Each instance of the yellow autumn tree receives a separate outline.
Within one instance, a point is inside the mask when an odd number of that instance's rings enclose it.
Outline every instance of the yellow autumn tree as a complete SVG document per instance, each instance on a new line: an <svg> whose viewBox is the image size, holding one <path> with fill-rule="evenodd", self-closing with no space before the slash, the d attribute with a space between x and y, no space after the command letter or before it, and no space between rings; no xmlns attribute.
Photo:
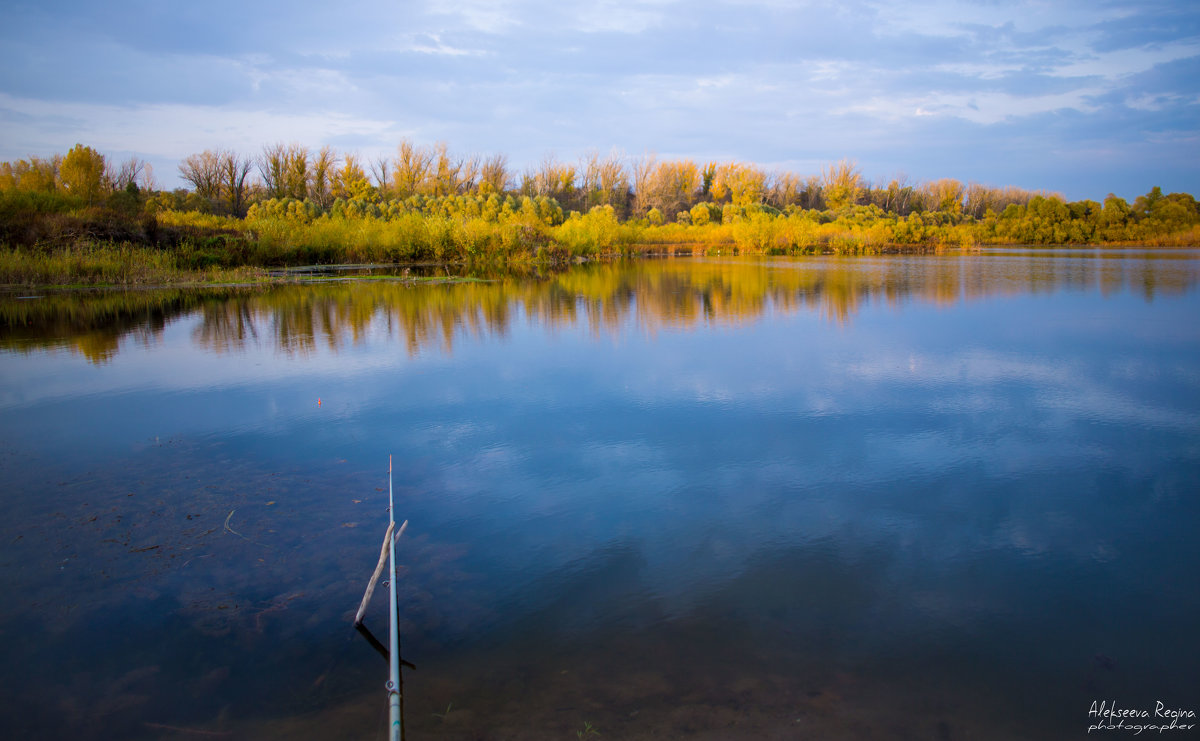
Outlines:
<svg viewBox="0 0 1200 741"><path fill-rule="evenodd" d="M319 206L323 208L328 207L332 200L332 181L336 165L337 158L331 147L325 145L314 154L311 160L311 172L308 178L308 190L310 199Z"/></svg>
<svg viewBox="0 0 1200 741"><path fill-rule="evenodd" d="M949 178L944 178L928 183L925 187L927 205L932 209L946 213L953 214L961 213L965 189L961 181Z"/></svg>
<svg viewBox="0 0 1200 741"><path fill-rule="evenodd" d="M408 140L402 140L398 146L396 159L392 163L392 180L394 193L397 198L404 199L416 194L424 185L430 175L434 154L428 147L416 145Z"/></svg>
<svg viewBox="0 0 1200 741"><path fill-rule="evenodd" d="M710 191L714 200L718 202L728 199L735 206L742 207L763 202L766 190L766 175L754 165L734 162L720 164L716 169Z"/></svg>
<svg viewBox="0 0 1200 741"><path fill-rule="evenodd" d="M65 155L59 168L59 177L65 189L70 193L83 199L90 204L96 202L104 191L105 165L105 157L89 146L78 144Z"/></svg>
<svg viewBox="0 0 1200 741"><path fill-rule="evenodd" d="M331 190L333 197L348 200L369 198L372 194L373 189L362 167L359 163L357 155L349 154L344 156L342 166L333 173Z"/></svg>
<svg viewBox="0 0 1200 741"><path fill-rule="evenodd" d="M61 155L56 155L50 159L32 157L28 160L0 163L0 191L54 192L58 187L58 169L61 163Z"/></svg>
<svg viewBox="0 0 1200 741"><path fill-rule="evenodd" d="M821 186L824 199L828 208L835 211L858 203L864 190L862 178L854 162L844 159L836 163L822 168Z"/></svg>
<svg viewBox="0 0 1200 741"><path fill-rule="evenodd" d="M480 162L477 190L479 195L484 196L503 193L509 186L510 175L507 156L503 154L496 154Z"/></svg>

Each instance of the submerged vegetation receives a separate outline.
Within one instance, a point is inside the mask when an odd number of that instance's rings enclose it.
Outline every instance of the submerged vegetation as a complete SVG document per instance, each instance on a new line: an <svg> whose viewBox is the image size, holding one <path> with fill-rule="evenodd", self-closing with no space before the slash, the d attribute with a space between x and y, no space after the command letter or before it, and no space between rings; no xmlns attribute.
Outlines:
<svg viewBox="0 0 1200 741"><path fill-rule="evenodd" d="M870 253L1012 243L1050 245L1105 243L1192 245L1200 243L1200 204L1188 193L1163 194L1158 187L1131 203L1111 194L1103 201L1067 201L1054 194L944 180L911 184L903 177L872 184L845 160L806 177L735 162L698 164L689 160L590 155L573 165L550 158L521 174L512 171L503 155L487 158L454 156L443 143L426 148L404 141L394 157L365 162L327 147L314 152L297 145L270 145L254 158L226 151L208 151L187 157L178 169L192 189L158 190L149 166L134 158L116 166L90 147L78 145L63 156L0 163L0 284L214 282L261 279L265 274L247 268L357 262L549 261L653 252L733 252L750 254Z"/></svg>

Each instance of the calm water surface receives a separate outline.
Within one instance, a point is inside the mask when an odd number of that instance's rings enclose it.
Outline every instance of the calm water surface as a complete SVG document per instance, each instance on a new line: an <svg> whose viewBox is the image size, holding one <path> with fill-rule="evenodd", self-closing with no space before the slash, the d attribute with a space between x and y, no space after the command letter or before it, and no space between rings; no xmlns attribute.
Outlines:
<svg viewBox="0 0 1200 741"><path fill-rule="evenodd" d="M591 725L607 738L1085 739L1093 700L1153 711L1155 702L1200 713L1200 294L1200 251L1003 250L921 257L655 260L429 286L377 280L244 289L0 296L0 736L11 738L383 738L387 664L350 624L387 524L387 455L395 455L397 518L411 521L400 548L400 593L409 738L576 738ZM386 597L375 597L366 625L386 643Z"/></svg>

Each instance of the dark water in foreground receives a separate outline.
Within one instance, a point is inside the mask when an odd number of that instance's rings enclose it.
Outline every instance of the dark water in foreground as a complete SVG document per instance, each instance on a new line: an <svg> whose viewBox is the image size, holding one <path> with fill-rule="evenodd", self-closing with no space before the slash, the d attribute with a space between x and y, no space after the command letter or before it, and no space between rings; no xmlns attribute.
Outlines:
<svg viewBox="0 0 1200 741"><path fill-rule="evenodd" d="M994 250L983 254L853 259L644 261L441 286L372 281L268 288L0 298L0 736L7 738L383 738L386 664L349 625L386 529L387 456L394 453L398 517L411 521L399 551L402 614L408 738L581 738L590 726L607 738L1085 739L1092 701L1200 712L1200 293L1200 252ZM377 595L366 622L386 643L386 598Z"/></svg>

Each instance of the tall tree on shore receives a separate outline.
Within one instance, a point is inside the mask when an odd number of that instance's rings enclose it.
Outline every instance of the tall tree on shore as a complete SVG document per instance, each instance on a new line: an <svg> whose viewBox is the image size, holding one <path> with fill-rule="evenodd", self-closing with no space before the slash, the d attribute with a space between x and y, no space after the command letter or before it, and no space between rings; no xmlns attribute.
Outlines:
<svg viewBox="0 0 1200 741"><path fill-rule="evenodd" d="M909 182L908 176L904 173L899 173L889 182L883 195L882 201L879 205L885 212L894 213L901 216L906 216L912 211L915 189Z"/></svg>
<svg viewBox="0 0 1200 741"><path fill-rule="evenodd" d="M630 207L630 180L623 163L623 156L615 150L599 163L598 184L599 192L603 194L603 205L613 205L618 214L627 215Z"/></svg>
<svg viewBox="0 0 1200 741"><path fill-rule="evenodd" d="M59 168L59 176L66 190L90 203L96 202L104 191L106 169L104 156L88 146L77 144L64 156Z"/></svg>
<svg viewBox="0 0 1200 741"><path fill-rule="evenodd" d="M944 178L927 183L925 189L927 207L947 214L959 214L962 210L965 188L960 181L950 178Z"/></svg>
<svg viewBox="0 0 1200 741"><path fill-rule="evenodd" d="M477 154L462 158L457 180L456 195L466 195L476 192L479 180L482 174L482 158Z"/></svg>
<svg viewBox="0 0 1200 741"><path fill-rule="evenodd" d="M391 159L386 155L380 155L369 162L369 167L376 184L376 190L381 198L386 199L390 190L391 184Z"/></svg>
<svg viewBox="0 0 1200 741"><path fill-rule="evenodd" d="M202 153L189 155L179 166L180 176L193 186L195 194L214 207L222 208L237 218L245 215L248 176L254 163L249 157L242 157L229 150L206 150Z"/></svg>
<svg viewBox="0 0 1200 741"><path fill-rule="evenodd" d="M265 146L257 162L265 193L268 198L286 198L286 146L280 143Z"/></svg>
<svg viewBox="0 0 1200 741"><path fill-rule="evenodd" d="M203 153L188 155L179 165L180 176L192 185L196 194L210 202L215 202L220 198L222 181L222 158L221 153L206 149Z"/></svg>
<svg viewBox="0 0 1200 741"><path fill-rule="evenodd" d="M630 169L632 174L634 195L636 204L634 212L640 215L645 215L651 207L649 193L651 176L657 166L657 154L648 152L632 160Z"/></svg>
<svg viewBox="0 0 1200 741"><path fill-rule="evenodd" d="M497 154L483 160L480 166L480 171L477 189L479 194L484 196L492 194L503 194L510 186L510 175L507 156L503 154Z"/></svg>
<svg viewBox="0 0 1200 741"><path fill-rule="evenodd" d="M824 199L828 209L836 211L858 203L864 189L862 178L858 171L855 163L849 160L844 159L836 163L822 168L821 182Z"/></svg>
<svg viewBox="0 0 1200 741"><path fill-rule="evenodd" d="M285 145L281 143L265 146L257 162L267 196L271 198L292 198L303 200L308 196L309 176L309 154L307 148L297 144Z"/></svg>
<svg viewBox="0 0 1200 741"><path fill-rule="evenodd" d="M762 202L766 194L766 175L754 165L735 162L729 162L718 166L715 171L711 192L712 197L718 202L727 199L736 206L746 206Z"/></svg>
<svg viewBox="0 0 1200 741"><path fill-rule="evenodd" d="M702 180L701 189L701 199L707 199L710 197L712 187L714 183L717 167L717 162L709 162L702 167L701 176Z"/></svg>
<svg viewBox="0 0 1200 741"><path fill-rule="evenodd" d="M629 180L620 153L615 150L604 156L596 151L589 152L581 161L580 170L581 174L580 189L582 193L579 205L583 211L599 205L612 205L620 212L624 212L627 205L629 187Z"/></svg>
<svg viewBox="0 0 1200 741"><path fill-rule="evenodd" d="M307 148L297 144L291 144L287 149L285 161L286 187L286 196L299 200L304 200L308 196L311 177L309 152Z"/></svg>
<svg viewBox="0 0 1200 741"><path fill-rule="evenodd" d="M337 158L331 147L325 145L311 158L311 175L309 179L309 198L321 208L327 208L332 202L331 188L333 174L336 166Z"/></svg>
<svg viewBox="0 0 1200 741"><path fill-rule="evenodd" d="M122 162L112 175L112 184L115 191L125 191L130 184L137 186L138 182L143 179L143 175L149 164L136 157L130 157Z"/></svg>
<svg viewBox="0 0 1200 741"><path fill-rule="evenodd" d="M242 157L231 151L226 150L220 152L218 156L221 190L230 214L239 218L245 215L246 208L247 178L253 166L252 160L248 157Z"/></svg>
<svg viewBox="0 0 1200 741"><path fill-rule="evenodd" d="M396 198L404 199L416 194L423 186L429 176L434 156L433 152L426 147L416 145L406 139L398 144L397 156L393 163L393 174L392 181Z"/></svg>
<svg viewBox="0 0 1200 741"><path fill-rule="evenodd" d="M464 160L451 155L445 142L436 142L431 154L431 166L429 176L418 190L433 196L442 196L455 195L458 191L463 174Z"/></svg>
<svg viewBox="0 0 1200 741"><path fill-rule="evenodd" d="M767 197L767 202L778 209L782 209L799 202L804 188L804 182L800 176L789 172L776 172L770 176Z"/></svg>
<svg viewBox="0 0 1200 741"><path fill-rule="evenodd" d="M653 208L658 208L660 212L669 218L681 211L690 208L702 185L701 172L694 162L688 159L660 161L650 173L644 186L646 191L644 203Z"/></svg>
<svg viewBox="0 0 1200 741"><path fill-rule="evenodd" d="M539 165L527 175L527 181L531 184L532 192L526 194L556 199L561 203L572 201L577 189L576 179L577 175L577 169L575 165L561 162L551 153L544 157Z"/></svg>
<svg viewBox="0 0 1200 741"><path fill-rule="evenodd" d="M372 187L362 168L358 163L358 157L353 154L347 154L343 159L343 166L334 172L332 179L332 194L334 198L349 199L365 199L371 197Z"/></svg>

